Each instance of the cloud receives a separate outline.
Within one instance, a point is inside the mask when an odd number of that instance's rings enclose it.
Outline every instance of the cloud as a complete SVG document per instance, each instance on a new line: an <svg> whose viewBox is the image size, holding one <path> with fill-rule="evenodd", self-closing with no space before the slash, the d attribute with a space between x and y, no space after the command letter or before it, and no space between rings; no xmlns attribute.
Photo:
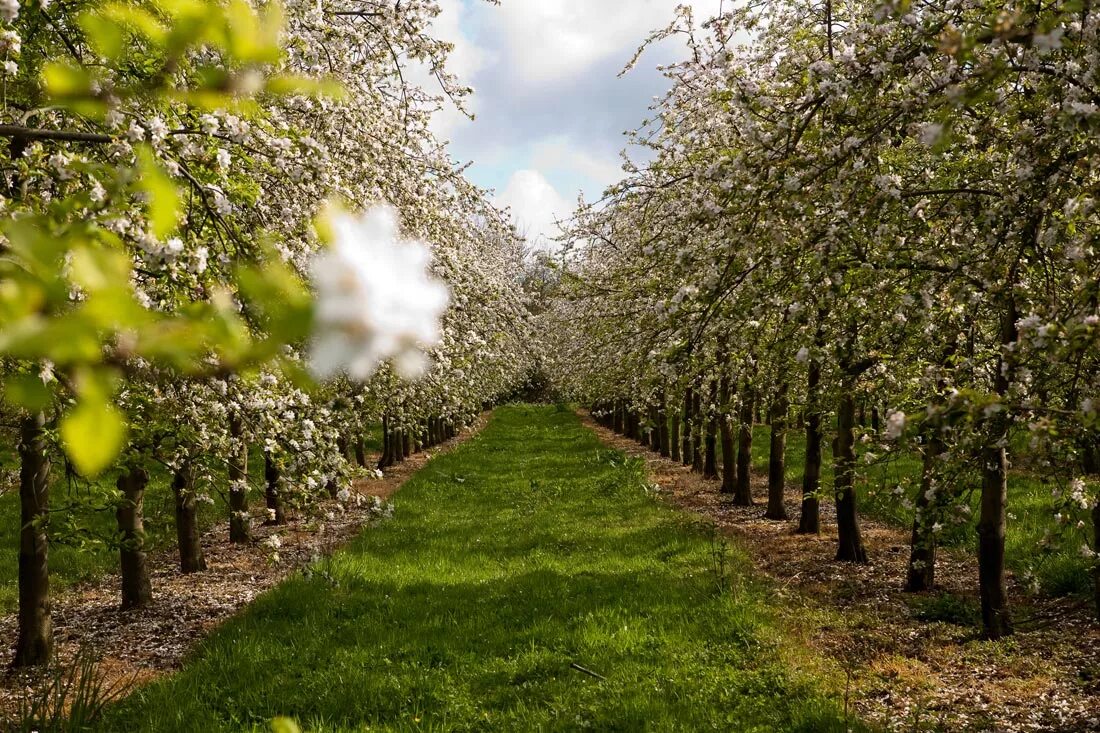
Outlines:
<svg viewBox="0 0 1100 733"><path fill-rule="evenodd" d="M460 84L471 86L480 73L493 59L493 53L478 43L466 30L471 21L471 11L462 0L437 0L441 13L431 22L430 33L435 38L453 44L453 51L448 55L447 70L457 77ZM438 138L446 139L469 121L466 115L449 102L445 102L442 109L432 116L431 128ZM426 64L414 63L410 64L407 74L410 81L433 94L442 94L441 86ZM465 102L468 111L475 114L482 100L476 95L467 98Z"/></svg>
<svg viewBox="0 0 1100 733"><path fill-rule="evenodd" d="M555 220L568 218L574 208L573 204L560 194L541 172L533 169L524 169L514 172L503 190L496 198L496 205L503 207L508 207L519 233L526 236L529 245L540 249L551 250L558 246L553 240L561 234Z"/></svg>
<svg viewBox="0 0 1100 733"><path fill-rule="evenodd" d="M622 178L622 162L617 153L591 149L574 139L562 135L558 135L540 140L534 144L531 154L531 165L541 171L566 171L586 178L595 185L595 189L586 191L588 195L601 193L603 189Z"/></svg>
<svg viewBox="0 0 1100 733"><path fill-rule="evenodd" d="M444 12L436 19L433 34L456 45L449 69L476 90L470 106L478 118L471 123L449 104L431 123L436 135L451 141L450 151L459 162L473 162L467 173L477 184L497 191L497 204L511 206L521 232L528 232L534 245L551 249L559 232L553 220L571 215L579 192L592 201L622 176L619 154L626 143L623 132L637 127L649 114L648 106L667 91L669 82L656 67L685 57L684 40L671 39L647 51L638 67L620 79L618 74L650 32L668 25L682 0L502 0L498 7L482 0L438 0ZM723 0L689 0L699 22L719 11ZM639 147L630 151L630 156L644 160L650 152Z"/></svg>
<svg viewBox="0 0 1100 733"><path fill-rule="evenodd" d="M620 66L625 64L638 46L650 32L669 23L674 16L675 8L684 0L633 0L629 3L592 0L505 0L491 17L499 35L506 40L507 55L511 65L526 82L536 84L557 79L575 77L596 62L613 58ZM692 6L698 19L708 17L719 10L720 0L693 0L685 4Z"/></svg>

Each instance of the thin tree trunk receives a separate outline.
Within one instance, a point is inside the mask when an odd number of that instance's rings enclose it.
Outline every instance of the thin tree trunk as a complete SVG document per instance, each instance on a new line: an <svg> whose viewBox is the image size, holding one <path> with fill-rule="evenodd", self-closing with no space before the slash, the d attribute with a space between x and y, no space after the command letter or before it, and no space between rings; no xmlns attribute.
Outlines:
<svg viewBox="0 0 1100 733"><path fill-rule="evenodd" d="M717 400L718 383L712 380L710 391L710 406L705 423L704 477L711 479L718 479L717 452L717 437L718 427L717 422L718 416L713 408Z"/></svg>
<svg viewBox="0 0 1100 733"><path fill-rule="evenodd" d="M805 431L805 451L802 489L803 493L798 532L802 534L820 534L820 511L818 495L820 484L822 452L821 417L819 410L821 367L817 359L811 359L808 364L807 399L804 415Z"/></svg>
<svg viewBox="0 0 1100 733"><path fill-rule="evenodd" d="M925 426L922 456L922 469L911 540L911 550L904 590L908 592L923 592L934 589L937 546L935 526L944 502L936 482L939 457L947 451L939 425L933 423ZM934 406L941 406L943 402L942 394L949 386L945 377L937 381L937 391L933 401ZM941 364L947 364L958 348L953 338L946 347L941 359Z"/></svg>
<svg viewBox="0 0 1100 733"><path fill-rule="evenodd" d="M194 473L190 462L184 462L175 472L172 486L175 499L175 516L181 574L190 574L208 569L206 563L201 545L198 524L197 500L194 489Z"/></svg>
<svg viewBox="0 0 1100 733"><path fill-rule="evenodd" d="M662 456L667 458L671 456L670 443L670 434L665 391L662 390L659 395L659 401L657 413L658 446L659 452Z"/></svg>
<svg viewBox="0 0 1100 733"><path fill-rule="evenodd" d="M116 507L116 518L121 542L120 549L122 610L128 610L143 607L152 601L152 588L146 560L143 515L144 494L149 480L148 473L142 468L134 467L122 474L115 483L123 496Z"/></svg>
<svg viewBox="0 0 1100 733"><path fill-rule="evenodd" d="M230 422L230 431L235 447L235 455L231 455L228 462L230 527L230 542L234 544L248 544L251 540L251 523L248 504L248 445L244 438L244 429L243 420L238 416L233 416Z"/></svg>
<svg viewBox="0 0 1100 733"><path fill-rule="evenodd" d="M649 434L649 448L653 451L659 453L661 449L660 438L660 430L659 409L657 405L650 407L650 422L652 423Z"/></svg>
<svg viewBox="0 0 1100 733"><path fill-rule="evenodd" d="M354 440L354 445L356 462L359 467L364 468L367 466L367 461L364 437L362 434L358 434Z"/></svg>
<svg viewBox="0 0 1100 733"><path fill-rule="evenodd" d="M284 506L280 493L281 471L271 454L265 451L264 456L265 500L268 513L268 518L265 524L269 526L281 526L287 523Z"/></svg>
<svg viewBox="0 0 1100 733"><path fill-rule="evenodd" d="M692 404L693 443L692 470L698 473L702 473L704 469L704 454L705 448L704 427L702 411L701 398L698 390L694 390Z"/></svg>
<svg viewBox="0 0 1100 733"><path fill-rule="evenodd" d="M669 429L669 441L670 457L672 461L680 462L682 458L681 447L681 417L678 409L673 409L670 414Z"/></svg>
<svg viewBox="0 0 1100 733"><path fill-rule="evenodd" d="M735 494L737 473L736 449L730 414L731 404L731 398L729 384L729 378L724 376L721 381L720 390L720 406L722 413L719 419L719 428L722 456L722 472L721 494Z"/></svg>
<svg viewBox="0 0 1100 733"><path fill-rule="evenodd" d="M836 560L862 563L867 561L867 554L862 541L854 485L855 455L855 408L852 384L845 384L838 405L836 448L834 458L834 485L838 530L838 548Z"/></svg>
<svg viewBox="0 0 1100 733"><path fill-rule="evenodd" d="M389 416L383 413L382 422L382 454L379 460L377 468L380 470L385 469L391 466L393 462L393 450Z"/></svg>
<svg viewBox="0 0 1100 733"><path fill-rule="evenodd" d="M49 479L51 464L46 450L45 429L45 415L39 412L28 415L21 420L19 452L20 458L20 533L18 567L18 634L12 666L17 668L44 665L50 661L53 646L51 608L49 590L47 522L49 517Z"/></svg>
<svg viewBox="0 0 1100 733"><path fill-rule="evenodd" d="M742 389L742 398L739 419L739 441L737 460L737 472L733 504L739 506L753 506L753 499L751 489L751 457L753 433L753 423L755 408L755 395L747 383Z"/></svg>
<svg viewBox="0 0 1100 733"><path fill-rule="evenodd" d="M996 639L1013 633L1008 607L1005 574L1005 549L1008 461L1005 446L1008 435L1009 421L1003 409L987 419L986 446L982 451L982 485L978 526L979 585L983 625L986 636ZM1016 323L1017 314L1014 302L1010 300L1006 305L1002 318L1000 333L1003 352L994 379L994 390L998 395L1005 396L1011 382L1013 366L1007 351L1018 338Z"/></svg>
<svg viewBox="0 0 1100 733"><path fill-rule="evenodd" d="M694 451L692 428L692 415L693 391L690 386L685 389L682 428L682 454L681 459L684 466L691 465Z"/></svg>
<svg viewBox="0 0 1100 733"><path fill-rule="evenodd" d="M768 496L768 507L764 518L775 520L788 520L788 516L784 502L785 494L785 456L787 437L787 414L789 409L786 384L782 384L770 410L769 483Z"/></svg>
<svg viewBox="0 0 1100 733"><path fill-rule="evenodd" d="M906 583L904 589L908 592L923 592L933 589L935 582L935 568L937 547L934 529L938 502L932 501L928 496L934 485L936 461L944 448L938 429L933 428L923 452L921 480L916 501L916 510L912 529L911 550Z"/></svg>

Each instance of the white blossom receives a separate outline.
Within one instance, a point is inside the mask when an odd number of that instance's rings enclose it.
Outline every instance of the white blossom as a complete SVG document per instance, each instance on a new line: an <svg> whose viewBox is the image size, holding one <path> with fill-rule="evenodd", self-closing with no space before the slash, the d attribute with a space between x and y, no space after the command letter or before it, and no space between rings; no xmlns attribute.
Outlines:
<svg viewBox="0 0 1100 733"><path fill-rule="evenodd" d="M439 321L449 299L447 287L427 274L431 253L425 243L399 240L397 211L387 206L376 206L358 217L340 213L332 217L334 240L330 248L314 257L311 269L316 296L315 330L310 365L317 376L327 378L344 371L359 381L369 377L383 360L395 358L395 366L404 377L415 377L427 367L421 350L438 344L441 336Z"/></svg>
<svg viewBox="0 0 1100 733"><path fill-rule="evenodd" d="M884 433L886 438L890 440L897 440L904 432L906 424L906 414L902 411L893 411L888 415Z"/></svg>

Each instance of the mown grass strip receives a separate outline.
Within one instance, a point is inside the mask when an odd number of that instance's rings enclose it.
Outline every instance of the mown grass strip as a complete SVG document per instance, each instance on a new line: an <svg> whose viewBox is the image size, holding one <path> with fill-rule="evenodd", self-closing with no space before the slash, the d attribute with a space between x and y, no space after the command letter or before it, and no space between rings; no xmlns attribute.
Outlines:
<svg viewBox="0 0 1100 733"><path fill-rule="evenodd" d="M219 731L265 729L271 717L288 714L312 731L401 730L651 730L838 731L846 728L835 702L780 662L765 592L735 575L743 560L715 563L716 541L691 520L646 495L642 465L608 449L566 408L517 406L499 409L482 433L452 453L432 461L396 495L397 518L365 533L350 547L270 592L208 640L179 674L142 688L111 712L102 729L136 731Z"/></svg>

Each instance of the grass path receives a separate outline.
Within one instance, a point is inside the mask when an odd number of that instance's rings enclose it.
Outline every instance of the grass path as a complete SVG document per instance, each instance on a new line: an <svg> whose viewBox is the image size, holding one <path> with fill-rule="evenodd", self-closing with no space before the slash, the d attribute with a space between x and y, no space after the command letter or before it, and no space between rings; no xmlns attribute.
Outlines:
<svg viewBox="0 0 1100 733"><path fill-rule="evenodd" d="M686 516L659 504L645 494L642 464L603 447L570 410L550 407L509 407L498 410L483 433L455 451L431 462L396 495L396 518L365 533L346 550L270 592L208 640L180 673L139 690L109 713L103 730L186 731L264 730L272 716L293 715L307 731L408 730L692 730L815 731L845 730L834 703L783 664L763 589L715 564L737 568L741 559L724 553ZM574 670L573 663L597 672L603 679Z"/></svg>

